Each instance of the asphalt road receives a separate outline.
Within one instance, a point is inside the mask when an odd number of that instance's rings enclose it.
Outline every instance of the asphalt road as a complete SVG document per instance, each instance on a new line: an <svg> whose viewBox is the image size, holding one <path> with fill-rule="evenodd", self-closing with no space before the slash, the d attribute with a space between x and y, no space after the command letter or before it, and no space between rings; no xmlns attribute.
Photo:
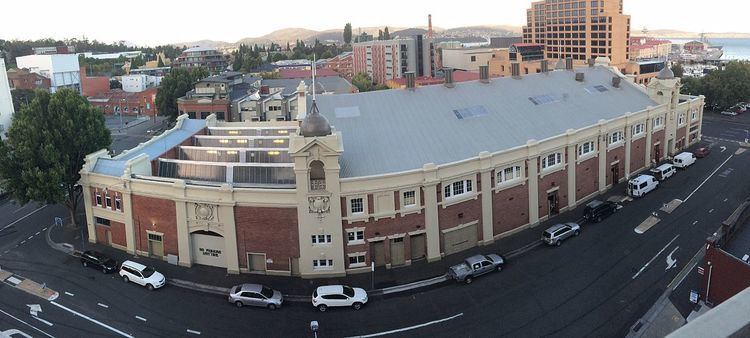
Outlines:
<svg viewBox="0 0 750 338"><path fill-rule="evenodd" d="M659 189L643 198L626 203L618 213L600 223L584 225L581 235L568 240L560 247L540 247L511 261L505 271L480 277L470 285L446 284L418 293L375 298L361 310L333 309L325 313L318 312L306 303L287 303L283 308L273 312L262 309L232 307L224 297L199 293L169 286L153 292L90 269L84 269L76 259L51 250L44 241L42 229L49 226L54 216L65 215L65 210L57 206L25 206L21 209L7 201L0 205L0 212L11 217L0 219L0 228L13 225L0 233L0 265L61 292L56 303L88 317L78 316L51 303L28 295L6 285L0 286L0 319L0 330L18 329L34 336L45 336L30 325L53 336L66 337L118 336L159 337L192 336L226 337L231 336L312 336L308 322L316 319L320 324L320 338L374 334L396 330L394 334L444 337L465 336L497 336L520 337L538 336L575 337L585 336L612 337L624 336L632 325L643 315L709 236L750 192L750 183L742 171L750 165L750 151L736 155L737 143L717 140L711 155L662 184ZM633 230L655 210L662 220L642 235ZM657 210L661 205L678 198L684 201L671 215ZM33 317L27 304L39 304L44 311L37 315L53 325L48 325ZM705 127L704 133L718 138L723 127ZM555 221L576 220L580 215L561 214ZM675 267L669 269L668 258L677 260Z"/></svg>

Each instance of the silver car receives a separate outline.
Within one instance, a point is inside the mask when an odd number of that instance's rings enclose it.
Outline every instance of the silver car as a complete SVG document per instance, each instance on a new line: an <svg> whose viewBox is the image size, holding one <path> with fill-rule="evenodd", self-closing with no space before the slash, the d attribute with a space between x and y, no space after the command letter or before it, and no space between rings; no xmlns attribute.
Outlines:
<svg viewBox="0 0 750 338"><path fill-rule="evenodd" d="M542 241L550 245L559 246L562 241L572 236L578 236L580 233L580 225L576 223L565 223L563 224L557 224L545 230L542 236Z"/></svg>
<svg viewBox="0 0 750 338"><path fill-rule="evenodd" d="M228 299L229 303L233 303L238 307L246 306L244 305L263 307L273 310L280 308L283 302L283 296L280 292L259 284L241 284L231 288Z"/></svg>

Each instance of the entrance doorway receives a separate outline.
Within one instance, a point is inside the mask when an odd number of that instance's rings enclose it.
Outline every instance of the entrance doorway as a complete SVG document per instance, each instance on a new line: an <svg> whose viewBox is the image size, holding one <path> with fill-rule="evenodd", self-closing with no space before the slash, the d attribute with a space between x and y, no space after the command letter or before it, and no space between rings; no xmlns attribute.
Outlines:
<svg viewBox="0 0 750 338"><path fill-rule="evenodd" d="M410 236L411 259L412 261L424 258L426 255L426 251L425 234L420 234L418 235L414 235Z"/></svg>
<svg viewBox="0 0 750 338"><path fill-rule="evenodd" d="M375 266L385 266L386 262L384 241L378 241L371 244L371 256L374 260Z"/></svg>
<svg viewBox="0 0 750 338"><path fill-rule="evenodd" d="M559 205L558 190L551 192L549 192L547 197L548 203L548 213L549 217L555 216L559 214Z"/></svg>
<svg viewBox="0 0 750 338"><path fill-rule="evenodd" d="M266 255L259 253L248 253L248 269L250 272L261 273L266 273Z"/></svg>
<svg viewBox="0 0 750 338"><path fill-rule="evenodd" d="M163 245L163 236L160 234L148 233L148 250L150 256L154 256L160 258L164 256Z"/></svg>
<svg viewBox="0 0 750 338"><path fill-rule="evenodd" d="M619 167L619 163L617 163L611 165L611 171L612 183L613 187L615 185L619 182L620 174Z"/></svg>
<svg viewBox="0 0 750 338"><path fill-rule="evenodd" d="M405 252L404 237L396 238L391 239L390 245L391 261L391 265L394 266L403 265L405 262Z"/></svg>
<svg viewBox="0 0 750 338"><path fill-rule="evenodd" d="M659 144L655 144L657 145L654 145L654 162L659 162L659 161L661 157L660 149L660 145Z"/></svg>

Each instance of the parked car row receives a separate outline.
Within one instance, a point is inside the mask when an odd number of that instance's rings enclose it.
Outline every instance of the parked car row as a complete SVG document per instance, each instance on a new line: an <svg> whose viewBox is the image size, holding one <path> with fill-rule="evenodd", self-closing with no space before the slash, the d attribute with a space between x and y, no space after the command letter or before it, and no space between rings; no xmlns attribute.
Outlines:
<svg viewBox="0 0 750 338"><path fill-rule="evenodd" d="M723 110L720 114L724 115L735 116L743 113L750 109L750 103L741 102L727 109Z"/></svg>
<svg viewBox="0 0 750 338"><path fill-rule="evenodd" d="M94 251L85 251L81 254L80 259L82 266L96 269L106 274L117 271L124 282L133 282L139 285L144 286L151 291L163 287L166 283L165 276L151 268L133 261L127 260L118 265L117 261L100 252Z"/></svg>

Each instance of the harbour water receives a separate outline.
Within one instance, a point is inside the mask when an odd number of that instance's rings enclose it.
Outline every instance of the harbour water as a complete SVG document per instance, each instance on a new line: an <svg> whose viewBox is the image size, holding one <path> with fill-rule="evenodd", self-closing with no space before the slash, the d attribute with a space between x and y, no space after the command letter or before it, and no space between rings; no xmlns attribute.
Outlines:
<svg viewBox="0 0 750 338"><path fill-rule="evenodd" d="M721 59L732 60L750 60L750 39L709 39L710 45L723 46L724 53ZM695 39L679 39L663 38L669 40L676 44L683 44L690 41L697 40Z"/></svg>

